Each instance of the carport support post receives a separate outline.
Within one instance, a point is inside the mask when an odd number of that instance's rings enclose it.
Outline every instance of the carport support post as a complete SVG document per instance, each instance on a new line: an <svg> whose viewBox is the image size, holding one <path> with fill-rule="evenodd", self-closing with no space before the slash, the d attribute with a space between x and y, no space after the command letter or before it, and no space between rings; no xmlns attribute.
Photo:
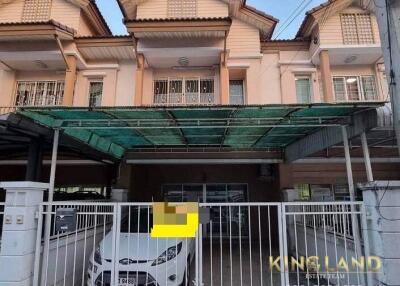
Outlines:
<svg viewBox="0 0 400 286"><path fill-rule="evenodd" d="M346 167L348 183L349 190L351 202L355 202L355 197L354 184L350 153L348 137L346 126L341 126L343 139L345 157L346 161ZM360 230L357 218L355 216L356 211L354 205L351 205L351 213L352 229L354 238L356 259L362 255L361 250L360 234L359 230ZM361 273L361 279L362 285L366 285L365 282L365 277Z"/></svg>
<svg viewBox="0 0 400 286"><path fill-rule="evenodd" d="M59 129L55 129L54 132L52 155L50 175L49 186L48 201L49 205L43 210L48 212L47 213L45 220L44 250L43 248L43 252L44 254L49 252L50 237L51 231L51 215L52 207L51 203L53 202L54 193L55 179L57 159L58 152L59 138ZM44 273L48 263L47 259L49 258L45 255L43 255L43 263L41 279L45 278L43 274ZM34 282L34 286L43 284L36 280ZM37 279L39 277L34 277Z"/></svg>
<svg viewBox="0 0 400 286"><path fill-rule="evenodd" d="M363 151L365 167L366 168L367 180L368 182L372 182L374 181L373 176L371 164L370 156L366 134L364 131L360 136L361 138L362 147Z"/></svg>

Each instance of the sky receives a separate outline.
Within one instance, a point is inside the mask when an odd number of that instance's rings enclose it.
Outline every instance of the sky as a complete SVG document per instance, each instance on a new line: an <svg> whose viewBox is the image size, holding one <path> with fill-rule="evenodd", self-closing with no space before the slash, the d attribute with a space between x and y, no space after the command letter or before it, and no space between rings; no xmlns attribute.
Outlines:
<svg viewBox="0 0 400 286"><path fill-rule="evenodd" d="M277 18L281 21L276 28L272 39L290 39L294 37L302 22L306 11L326 1L327 0L247 0L248 4ZM115 0L96 0L99 7L102 13L110 27L114 35L122 35L126 34L126 30L122 22L122 14Z"/></svg>

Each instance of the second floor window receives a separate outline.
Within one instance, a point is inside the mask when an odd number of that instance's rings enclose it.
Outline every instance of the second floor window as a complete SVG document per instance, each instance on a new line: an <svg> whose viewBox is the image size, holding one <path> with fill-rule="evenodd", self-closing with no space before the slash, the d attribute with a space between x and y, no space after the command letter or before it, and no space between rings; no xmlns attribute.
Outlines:
<svg viewBox="0 0 400 286"><path fill-rule="evenodd" d="M22 19L23 22L38 21L45 21L49 19L50 17L50 11L52 0L25 0L24 2L24 6L23 10Z"/></svg>
<svg viewBox="0 0 400 286"><path fill-rule="evenodd" d="M245 103L244 94L244 81L242 80L230 80L229 84L229 92L230 104L235 105L242 105Z"/></svg>
<svg viewBox="0 0 400 286"><path fill-rule="evenodd" d="M351 14L341 14L341 21L343 37L343 43L347 45L368 44L374 44L374 36L373 34L371 16L368 14L359 14L353 13Z"/></svg>
<svg viewBox="0 0 400 286"><path fill-rule="evenodd" d="M311 103L311 78L308 76L296 76L295 80L296 82L296 92L297 102L300 103Z"/></svg>
<svg viewBox="0 0 400 286"><path fill-rule="evenodd" d="M168 17L171 18L192 18L197 16L197 0L168 0Z"/></svg>
<svg viewBox="0 0 400 286"><path fill-rule="evenodd" d="M333 78L333 84L336 101L365 101L378 100L375 77L373 76L351 76L337 77L337 76Z"/></svg>
<svg viewBox="0 0 400 286"><path fill-rule="evenodd" d="M90 81L89 86L89 107L96 107L101 106L103 90L103 82L101 81Z"/></svg>
<svg viewBox="0 0 400 286"><path fill-rule="evenodd" d="M214 79L210 78L188 78L184 79L180 78L171 78L169 79L160 79L154 81L154 103L157 104L169 105L190 104L214 104Z"/></svg>
<svg viewBox="0 0 400 286"><path fill-rule="evenodd" d="M16 106L44 106L61 105L63 100L64 86L64 81L18 81L16 91Z"/></svg>

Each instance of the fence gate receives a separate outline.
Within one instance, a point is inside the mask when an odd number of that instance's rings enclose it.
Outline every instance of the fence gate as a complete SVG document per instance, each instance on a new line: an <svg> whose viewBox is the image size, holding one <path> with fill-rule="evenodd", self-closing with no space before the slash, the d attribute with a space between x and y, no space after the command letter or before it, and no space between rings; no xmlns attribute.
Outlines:
<svg viewBox="0 0 400 286"><path fill-rule="evenodd" d="M283 244L285 261L287 265L284 272L286 285L372 285L370 274L367 270L367 262L369 255L368 235L366 233L366 221L364 209L362 202L334 202L328 203L314 202L298 202L294 203L282 203ZM361 225L365 233L361 232Z"/></svg>

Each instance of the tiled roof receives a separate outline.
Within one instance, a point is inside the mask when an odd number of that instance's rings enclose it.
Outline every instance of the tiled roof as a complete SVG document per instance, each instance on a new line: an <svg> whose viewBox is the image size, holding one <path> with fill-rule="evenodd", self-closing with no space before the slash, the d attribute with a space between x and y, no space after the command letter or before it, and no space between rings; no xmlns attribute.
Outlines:
<svg viewBox="0 0 400 286"><path fill-rule="evenodd" d="M231 18L229 17L189 17L185 18L149 18L137 19L127 20L123 21L126 23L133 22L170 22L189 21L208 21L229 20L230 22Z"/></svg>
<svg viewBox="0 0 400 286"><path fill-rule="evenodd" d="M76 32L76 30L60 23L56 21L52 20L47 20L49 21L35 21L15 22L2 22L1 21L0 26L12 26L19 25L17 26L28 25L52 25L65 31L70 33L75 34Z"/></svg>
<svg viewBox="0 0 400 286"><path fill-rule="evenodd" d="M74 38L77 39L89 39L87 40L94 39L92 40L99 39L132 39L132 37L128 35L109 35L105 36L78 36Z"/></svg>

